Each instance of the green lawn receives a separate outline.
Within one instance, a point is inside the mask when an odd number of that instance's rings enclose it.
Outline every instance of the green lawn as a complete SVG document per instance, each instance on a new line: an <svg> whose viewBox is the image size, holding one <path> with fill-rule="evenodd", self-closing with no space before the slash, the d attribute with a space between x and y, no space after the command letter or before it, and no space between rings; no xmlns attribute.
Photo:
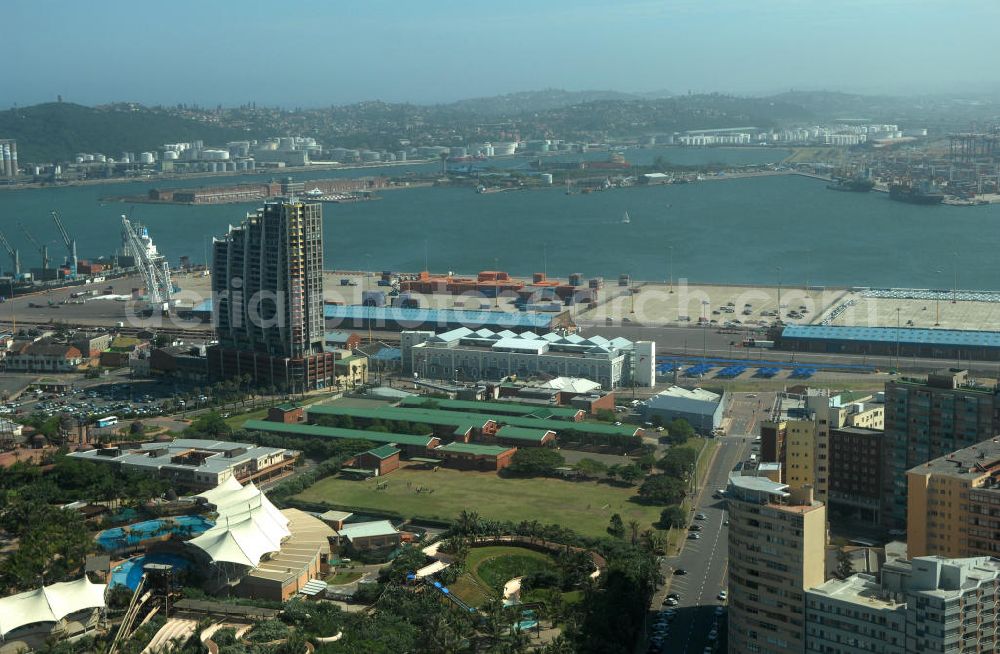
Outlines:
<svg viewBox="0 0 1000 654"><path fill-rule="evenodd" d="M501 589L506 582L513 578L530 574L553 566L553 561L548 555L527 548L507 546L489 546L472 548L466 562L466 568L486 586L495 589Z"/></svg>
<svg viewBox="0 0 1000 654"><path fill-rule="evenodd" d="M475 607L479 607L487 603L492 597L481 584L476 582L474 578L470 573L466 572L459 577L454 583L449 586L449 592L453 594L470 606Z"/></svg>
<svg viewBox="0 0 1000 654"><path fill-rule="evenodd" d="M484 518L517 522L535 520L543 524L559 524L586 536L604 536L611 515L618 512L627 526L632 519L638 521L643 531L659 520L660 507L643 505L628 500L636 494L636 487L618 487L592 481L583 482L543 478L502 478L495 473L462 471L440 468L436 472L415 467L403 467L377 481L388 485L384 490L375 491L376 479L358 481L336 477L325 478L295 497L301 500L354 510L384 511L412 518L452 520L463 510L478 512ZM433 493L416 493L418 487L433 489Z"/></svg>
<svg viewBox="0 0 1000 654"><path fill-rule="evenodd" d="M350 583L359 579L363 573L347 569L339 571L333 575L330 575L326 580L329 585L342 585Z"/></svg>

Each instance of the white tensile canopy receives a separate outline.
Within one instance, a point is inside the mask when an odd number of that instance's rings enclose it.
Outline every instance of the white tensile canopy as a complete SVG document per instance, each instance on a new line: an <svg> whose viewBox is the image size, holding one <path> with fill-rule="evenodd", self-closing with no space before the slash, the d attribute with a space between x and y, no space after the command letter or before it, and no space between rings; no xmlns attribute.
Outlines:
<svg viewBox="0 0 1000 654"><path fill-rule="evenodd" d="M105 608L104 596L107 585L91 583L85 576L76 581L57 583L34 590L0 599L0 637L24 625L42 622L56 622L73 613L87 609Z"/></svg>
<svg viewBox="0 0 1000 654"><path fill-rule="evenodd" d="M253 483L243 486L231 478L216 488L200 494L216 507L218 517L214 527L188 542L206 553L213 562L225 562L256 568L264 556L280 551L282 540L290 535L287 519Z"/></svg>

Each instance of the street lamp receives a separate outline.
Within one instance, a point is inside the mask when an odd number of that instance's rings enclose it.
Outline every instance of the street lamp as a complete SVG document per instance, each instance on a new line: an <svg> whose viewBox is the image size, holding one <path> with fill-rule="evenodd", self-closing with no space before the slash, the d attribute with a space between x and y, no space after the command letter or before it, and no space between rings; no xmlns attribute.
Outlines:
<svg viewBox="0 0 1000 654"><path fill-rule="evenodd" d="M673 295L673 251L674 249L672 245L668 247L669 255L669 293Z"/></svg>

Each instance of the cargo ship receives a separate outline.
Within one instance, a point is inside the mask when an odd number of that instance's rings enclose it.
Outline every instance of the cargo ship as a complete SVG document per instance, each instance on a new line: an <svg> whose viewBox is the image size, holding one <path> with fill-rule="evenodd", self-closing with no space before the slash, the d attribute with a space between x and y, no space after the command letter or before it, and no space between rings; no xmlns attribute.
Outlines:
<svg viewBox="0 0 1000 654"><path fill-rule="evenodd" d="M870 192L874 186L874 181L868 178L858 176L856 177L840 177L834 179L834 183L827 185L827 188L831 190L851 192Z"/></svg>
<svg viewBox="0 0 1000 654"><path fill-rule="evenodd" d="M931 205L940 204L946 196L928 184L898 183L890 185L889 192L890 199L913 204Z"/></svg>

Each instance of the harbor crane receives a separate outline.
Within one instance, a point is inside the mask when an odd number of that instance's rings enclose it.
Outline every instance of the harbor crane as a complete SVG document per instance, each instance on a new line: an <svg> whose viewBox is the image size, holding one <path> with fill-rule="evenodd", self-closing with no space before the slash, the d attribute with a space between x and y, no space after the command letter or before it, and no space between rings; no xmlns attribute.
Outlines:
<svg viewBox="0 0 1000 654"><path fill-rule="evenodd" d="M38 242L27 229L23 223L19 222L18 225L31 244L40 252L42 259L42 270L44 271L48 269L49 265L48 245L43 245Z"/></svg>
<svg viewBox="0 0 1000 654"><path fill-rule="evenodd" d="M78 267L77 246L76 241L70 237L56 211L52 211L51 214L61 237L67 250L67 264L69 268L69 276L76 278Z"/></svg>
<svg viewBox="0 0 1000 654"><path fill-rule="evenodd" d="M12 273L14 277L20 276L20 261L19 250L11 246L9 242L6 238L3 233L0 233L0 245L7 251L11 258L13 267L12 269Z"/></svg>
<svg viewBox="0 0 1000 654"><path fill-rule="evenodd" d="M146 282L148 303L156 310L168 312L173 286L166 258L157 256L155 249L150 247L151 242L145 228L137 225L133 226L127 216L121 215L122 227L123 250L135 258L135 264L140 270Z"/></svg>

